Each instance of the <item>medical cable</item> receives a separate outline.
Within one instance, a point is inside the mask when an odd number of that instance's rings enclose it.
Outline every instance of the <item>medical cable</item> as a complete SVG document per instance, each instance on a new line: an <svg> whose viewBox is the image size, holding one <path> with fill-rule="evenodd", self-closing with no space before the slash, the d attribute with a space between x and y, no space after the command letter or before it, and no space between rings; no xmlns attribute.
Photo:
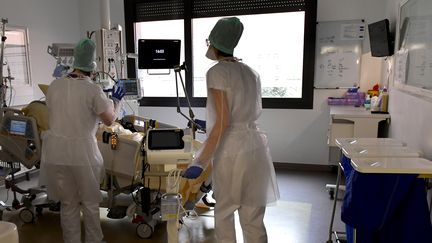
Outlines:
<svg viewBox="0 0 432 243"><path fill-rule="evenodd" d="M176 89L177 105L176 109L179 114L181 115L192 124L196 127L205 132L206 130L194 121L195 116L191 107L189 96L185 87L183 79L181 73L180 73L182 69L186 70L185 65L180 65L182 66L176 66L174 70L175 70L175 79ZM180 107L180 98L178 90L178 81L177 74L180 78L180 79L185 96L186 99L188 104L189 112L189 117L187 116L181 111ZM194 139L195 138L195 134L193 134Z"/></svg>
<svg viewBox="0 0 432 243"><path fill-rule="evenodd" d="M9 105L7 106L11 106L13 102L12 102L14 99L16 95L16 91L15 88L12 87L12 84L10 79L10 90L9 101Z"/></svg>
<svg viewBox="0 0 432 243"><path fill-rule="evenodd" d="M170 190L175 192L178 194L179 189L180 181L182 177L183 170L179 169L173 169L169 171L168 176L168 186Z"/></svg>
<svg viewBox="0 0 432 243"><path fill-rule="evenodd" d="M136 116L135 115L135 112L130 104L126 101L122 103L126 103L126 104L130 109L132 111L132 115ZM126 110L122 108L123 111L127 111Z"/></svg>
<svg viewBox="0 0 432 243"><path fill-rule="evenodd" d="M131 195L134 202L137 206L141 206L141 202L139 200L135 195L135 193L138 194L141 188L137 187L137 189L133 191L132 191Z"/></svg>
<svg viewBox="0 0 432 243"><path fill-rule="evenodd" d="M116 75L117 79L118 78L120 77L117 65L116 66L116 61L114 59L113 57L112 62L113 63Z"/></svg>
<svg viewBox="0 0 432 243"><path fill-rule="evenodd" d="M174 183L171 185L170 189L175 189L175 191L179 196L177 197L177 201L179 205L179 216L180 214L180 209L182 213L183 214L189 218L194 219L196 219L198 215L195 210L186 210L183 206L180 200L181 199L181 195L178 192L180 181L182 178L183 170L179 169L174 169L170 171L168 175L168 178L172 178L174 179Z"/></svg>
<svg viewBox="0 0 432 243"><path fill-rule="evenodd" d="M198 219L198 215L195 210L185 210L183 206L181 204L182 213L185 217L191 220L195 220ZM184 226L186 229L188 233L188 241L186 242L192 242L192 232L190 228L184 221L185 220L181 220L181 226Z"/></svg>
<svg viewBox="0 0 432 243"><path fill-rule="evenodd" d="M7 80L9 80L10 94L9 101L9 105L7 106L11 106L13 99L14 95L13 97L13 93L12 80L15 79L11 76L11 72L9 63L7 63L7 68L8 76L4 78ZM6 92L8 87L6 86L5 92Z"/></svg>
<svg viewBox="0 0 432 243"><path fill-rule="evenodd" d="M137 175L138 172L141 172L141 182L145 187L145 171L149 170L150 169L150 165L146 160L145 149L144 151L145 144L144 146L145 137L143 137L141 143L140 149L143 157L141 161L142 163L142 167L141 171L138 170L139 162L139 160L136 160L135 165L135 174L132 178L131 185L131 189L133 188ZM138 201L135 197L133 191L131 194L133 200L137 205L141 206L141 202ZM138 187L138 192L141 188Z"/></svg>
<svg viewBox="0 0 432 243"><path fill-rule="evenodd" d="M142 205L140 201L135 197L134 192L135 191L139 192L141 188L145 187L145 183L140 183L143 185L141 186L138 185L136 188L136 190L133 190L131 194L133 201L139 206L141 206ZM132 191L132 188L134 188L134 178L133 178L130 186ZM141 179L144 180L144 178Z"/></svg>
<svg viewBox="0 0 432 243"><path fill-rule="evenodd" d="M162 177L160 176L158 177L159 179L158 192L157 197L161 197L161 191Z"/></svg>
<svg viewBox="0 0 432 243"><path fill-rule="evenodd" d="M90 40L92 36L92 35L97 31L93 31L89 33L87 31L87 36Z"/></svg>
<svg viewBox="0 0 432 243"><path fill-rule="evenodd" d="M97 71L96 74L97 74L99 78L99 80L101 75L99 74L104 74L108 76L116 85L118 81L113 78L115 77L112 77L109 73L102 71Z"/></svg>

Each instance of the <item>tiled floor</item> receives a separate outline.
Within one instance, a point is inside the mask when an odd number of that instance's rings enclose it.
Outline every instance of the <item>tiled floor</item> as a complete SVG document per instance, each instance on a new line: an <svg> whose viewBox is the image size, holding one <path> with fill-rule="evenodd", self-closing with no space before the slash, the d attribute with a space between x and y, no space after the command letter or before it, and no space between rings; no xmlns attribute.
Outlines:
<svg viewBox="0 0 432 243"><path fill-rule="evenodd" d="M335 182L335 174L328 172L315 172L278 170L277 176L281 194L281 199L276 205L267 208L265 220L270 243L323 243L327 241L332 205L333 201L329 199L329 195L325 188L325 184ZM3 219L18 224L20 243L53 243L62 242L59 214L46 210L33 224L23 224L19 219L17 211L5 211ZM107 209L101 209L102 226L106 241L110 243L161 242L166 242L166 228L164 223L157 224L151 239L141 239L136 234L136 224L131 223L131 219L126 217L122 219L110 219L106 217ZM180 243L213 243L213 231L214 227L213 220L213 210L200 210L200 217L187 219L179 234ZM335 230L343 230L343 225L340 221L338 210L335 225ZM6 201L7 197L5 188L0 186L0 200ZM21 187L25 188L34 184L35 179L29 182L21 182ZM13 194L9 192L8 204L10 202ZM240 233L238 235L238 242L242 242Z"/></svg>

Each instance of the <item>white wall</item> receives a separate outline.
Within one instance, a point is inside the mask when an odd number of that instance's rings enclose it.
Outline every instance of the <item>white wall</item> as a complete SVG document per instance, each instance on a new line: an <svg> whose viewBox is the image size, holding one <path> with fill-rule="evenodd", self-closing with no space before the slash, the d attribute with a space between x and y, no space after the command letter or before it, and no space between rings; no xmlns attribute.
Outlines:
<svg viewBox="0 0 432 243"><path fill-rule="evenodd" d="M329 123L329 109L326 103L327 96L340 96L343 91L339 90L315 90L314 99L314 106L313 110L273 109L265 109L259 121L263 129L268 133L273 160L277 162L312 164L328 164L328 151L326 134ZM385 8L385 2L373 0L318 0L318 21L344 20L351 19L363 19L367 22L374 22L384 18ZM368 41L364 40L363 49L364 54L362 58L361 86L363 90L370 88L375 83L380 82L381 78L380 74L382 63L381 59L370 57ZM92 1L80 0L81 32L98 29L100 25L100 16L98 11L99 1ZM175 108L169 107L139 107L139 115L182 126L187 122L176 113ZM124 27L123 1L115 0L110 0L111 6L111 23L119 23ZM193 108L197 118L205 119L205 112L203 108Z"/></svg>
<svg viewBox="0 0 432 243"><path fill-rule="evenodd" d="M420 97L420 96L410 94L403 91L392 88L390 91L389 105L389 109L391 116L390 136L401 140L407 143L408 146L419 149L424 153L424 157L432 160L432 128L431 124L432 118L432 105L431 101ZM387 6L386 13L391 22L396 23L396 18L398 14L398 9L400 0L387 0Z"/></svg>
<svg viewBox="0 0 432 243"><path fill-rule="evenodd" d="M80 32L82 37L85 37L86 32L89 31L99 30L101 28L100 11L100 0L78 0L80 9L79 13L80 19ZM124 7L123 0L109 0L110 10L111 27L119 23L124 29Z"/></svg>
<svg viewBox="0 0 432 243"><path fill-rule="evenodd" d="M18 89L14 101L15 104L25 104L32 100L42 97L42 94L37 86L38 83L50 83L53 79L51 75L56 63L54 59L46 52L47 46L53 43L69 43L77 42L79 38L78 4L78 0L0 0L0 17L8 19L10 25L24 26L28 28L30 47L30 56L31 76L33 84L32 87L27 89L23 88Z"/></svg>
<svg viewBox="0 0 432 243"><path fill-rule="evenodd" d="M87 30L96 30L100 28L99 5L99 0L0 0L0 17L9 19L9 24L28 27L29 31L31 67L33 84L33 88L29 90L22 90L16 95L16 100L25 101L42 97L41 93L35 84L40 83L50 83L52 79L51 75L55 62L53 58L46 53L47 46L56 42L75 43L80 37L84 37ZM314 96L314 110L298 110L266 109L259 121L268 134L274 161L293 163L316 164L327 164L328 150L326 143L326 133L329 122L328 110L325 99L329 96L336 96L341 94L342 90L316 90ZM427 141L432 141L432 129L428 124L432 117L427 115L432 108L431 103L396 90L391 90L390 97L390 110L392 117L392 123L390 128L391 136L402 139L412 146L421 148L430 159L432 156L432 145ZM378 1L374 0L318 0L318 21L324 21L354 19L364 18L367 24L387 17L394 26L399 0ZM370 57L368 40L364 40L361 85L363 91L375 83L381 81L381 70L384 69L381 59ZM140 107L140 114L152 118L182 126L186 123L176 112L174 108ZM110 0L111 6L111 24L118 23L124 26L123 0ZM204 118L205 114L203 107L194 110L198 118Z"/></svg>
<svg viewBox="0 0 432 243"><path fill-rule="evenodd" d="M340 96L343 91L339 90L315 90L314 95L314 106L312 110L284 110L266 109L261 117L260 122L269 135L271 150L274 161L292 163L315 164L328 164L327 130L329 123L329 108L326 103L329 96ZM366 23L370 23L380 20L384 18L385 2L373 0L318 0L318 4L317 21L330 21L341 20L364 19ZM370 89L373 84L381 82L381 75L382 59L371 57L369 44L366 37L363 43L363 48L361 78L360 85L362 90Z"/></svg>

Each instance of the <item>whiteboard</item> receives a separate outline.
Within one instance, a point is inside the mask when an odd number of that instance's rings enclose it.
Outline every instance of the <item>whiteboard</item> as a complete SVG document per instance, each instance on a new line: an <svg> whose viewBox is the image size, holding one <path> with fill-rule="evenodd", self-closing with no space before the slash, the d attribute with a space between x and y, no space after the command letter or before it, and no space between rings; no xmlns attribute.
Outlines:
<svg viewBox="0 0 432 243"><path fill-rule="evenodd" d="M315 72L314 79L314 86L317 88L330 88L351 87L356 84L359 84L360 78L360 68L362 49L362 43L365 33L365 24L363 20L347 20L345 21L336 21L318 22L316 28Z"/></svg>
<svg viewBox="0 0 432 243"><path fill-rule="evenodd" d="M397 35L397 46L396 59L399 60L402 53L407 53L405 66L397 67L396 71L405 75L403 79L399 79L396 81L421 88L425 89L432 90L432 5L432 0L409 0L402 4L401 3L398 22Z"/></svg>

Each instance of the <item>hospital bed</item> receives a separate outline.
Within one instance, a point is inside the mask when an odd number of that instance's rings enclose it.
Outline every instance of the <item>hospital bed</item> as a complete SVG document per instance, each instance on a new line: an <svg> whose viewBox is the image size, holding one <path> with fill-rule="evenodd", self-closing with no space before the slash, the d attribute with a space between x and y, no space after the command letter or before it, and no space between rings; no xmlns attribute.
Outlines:
<svg viewBox="0 0 432 243"><path fill-rule="evenodd" d="M173 228L182 217L181 212L172 211L168 208L189 208L194 205L209 191L211 167L207 168L201 177L194 180L187 180L180 177L181 169L185 169L191 161L196 150L200 147L201 143L193 138L193 132L190 128L182 129L166 124L136 116L126 116L117 124L108 127L103 125L99 127L97 134L98 145L104 160L104 164L107 176L101 188L108 193L102 205L109 209L108 217L115 218L122 218L126 216L132 217L132 222L137 224L136 231L137 235L142 238L150 238L157 223L161 221L168 221L175 222ZM131 196L129 201L125 202L117 199L126 194Z"/></svg>
<svg viewBox="0 0 432 243"><path fill-rule="evenodd" d="M15 184L15 174L21 170L21 165L28 169L37 168L39 167L41 155L41 142L36 118L25 115L23 111L11 108L1 108L0 113L0 181L4 182L6 189L11 189L13 193L13 202L9 205L0 200L0 220L4 210L21 210L19 214L20 219L26 223L34 222L35 216L35 212L40 213L46 206L52 210L58 210L58 204L52 201L48 200L44 187L38 187L26 189L22 189ZM37 102L30 105L36 107L43 104ZM21 200L18 200L17 193L22 194Z"/></svg>
<svg viewBox="0 0 432 243"><path fill-rule="evenodd" d="M137 224L136 233L140 238L148 238L152 235L155 225L162 220L171 221L175 218L177 222L183 216L170 214L162 206L164 193L179 199L173 203L180 208L193 206L211 189L211 166L207 168L201 176L194 180L187 180L180 177L180 173L192 160L194 154L201 144L193 138L193 131L189 128L181 129L171 125L137 116L126 116L115 125L108 127L101 124L96 135L99 148L103 157L106 175L101 187L104 197L101 207L108 208L108 218L122 218L128 216L132 217L132 222ZM26 114L21 110L9 108L2 108L0 119L0 166L7 188L11 188L14 193L14 199L11 206L0 202L0 213L4 210L20 210L20 219L26 223L34 222L36 218L36 213L41 214L45 207L55 211L59 210L59 203L48 200L45 187L32 188L24 190L14 184L14 174L20 170L22 165L28 168L39 168L41 156L41 143L39 131L47 128L46 106L40 102L34 102L32 108L37 107L38 112L33 112L28 108ZM16 198L16 193L23 194L21 202ZM177 177L173 187L172 179L173 171Z"/></svg>

